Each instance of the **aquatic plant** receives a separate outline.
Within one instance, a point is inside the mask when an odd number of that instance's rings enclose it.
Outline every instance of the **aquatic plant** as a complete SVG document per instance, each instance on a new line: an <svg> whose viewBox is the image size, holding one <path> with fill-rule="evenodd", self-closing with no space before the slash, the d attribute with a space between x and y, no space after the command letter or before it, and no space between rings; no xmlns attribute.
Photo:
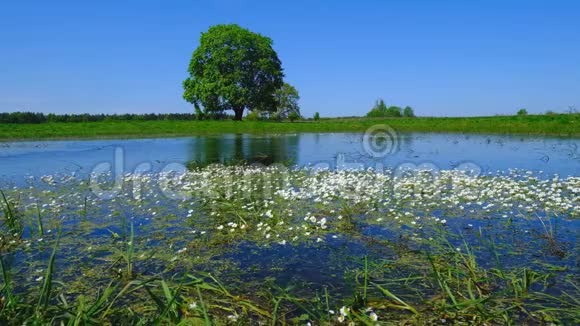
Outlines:
<svg viewBox="0 0 580 326"><path fill-rule="evenodd" d="M3 220L16 215L22 226L17 238L10 223L1 224L0 248L1 283L0 323L133 324L323 324L352 323L373 325L394 322L413 324L446 323L493 324L574 323L580 321L578 296L576 232L580 215L580 177L548 176L515 170L474 177L467 172L418 170L401 176L393 171L354 170L318 171L281 166L211 165L176 175L167 172L123 175L123 187L116 197L107 199L91 189L83 177L45 176L36 186L6 189L3 194Z"/></svg>

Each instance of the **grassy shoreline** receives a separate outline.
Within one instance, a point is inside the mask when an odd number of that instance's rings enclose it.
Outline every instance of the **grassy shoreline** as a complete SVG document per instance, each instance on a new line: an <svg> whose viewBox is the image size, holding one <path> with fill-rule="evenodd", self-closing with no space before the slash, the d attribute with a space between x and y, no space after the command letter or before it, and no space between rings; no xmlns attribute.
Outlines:
<svg viewBox="0 0 580 326"><path fill-rule="evenodd" d="M283 122L255 121L179 121L175 120L157 121L112 121L77 123L10 124L0 124L0 141L26 140L108 138L116 137L129 138L201 135L233 133L266 134L271 133L316 132L361 132L376 124L387 124L397 131L404 132L434 132L508 134L550 136L580 137L580 114L560 114L556 115L506 116L446 118L339 118L323 119L319 121Z"/></svg>

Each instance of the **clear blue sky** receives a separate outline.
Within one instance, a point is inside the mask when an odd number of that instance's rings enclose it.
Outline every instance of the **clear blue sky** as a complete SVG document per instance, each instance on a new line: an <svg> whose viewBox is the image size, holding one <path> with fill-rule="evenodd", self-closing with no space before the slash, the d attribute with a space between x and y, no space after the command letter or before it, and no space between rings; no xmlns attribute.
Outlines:
<svg viewBox="0 0 580 326"><path fill-rule="evenodd" d="M3 1L0 5L0 112L22 110L63 113L85 113L192 112L191 105L182 100L181 84L192 52L198 44L199 35L213 24L235 23L272 38L285 70L286 80L299 89L303 114L310 116L317 110L324 116L360 115L366 113L379 96L390 105L411 105L419 115L455 116L460 115L485 115L514 113L518 107L526 107L530 112L563 111L570 105L580 106L580 1L272 1L227 0L203 1L21 1Z"/></svg>

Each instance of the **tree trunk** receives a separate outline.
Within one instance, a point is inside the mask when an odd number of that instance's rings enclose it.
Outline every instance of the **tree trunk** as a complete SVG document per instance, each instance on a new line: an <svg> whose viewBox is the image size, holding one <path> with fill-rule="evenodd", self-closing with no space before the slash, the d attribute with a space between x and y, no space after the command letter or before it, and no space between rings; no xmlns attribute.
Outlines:
<svg viewBox="0 0 580 326"><path fill-rule="evenodd" d="M243 116L244 108L242 107L240 108L234 108L235 115L234 120L239 121L241 121Z"/></svg>

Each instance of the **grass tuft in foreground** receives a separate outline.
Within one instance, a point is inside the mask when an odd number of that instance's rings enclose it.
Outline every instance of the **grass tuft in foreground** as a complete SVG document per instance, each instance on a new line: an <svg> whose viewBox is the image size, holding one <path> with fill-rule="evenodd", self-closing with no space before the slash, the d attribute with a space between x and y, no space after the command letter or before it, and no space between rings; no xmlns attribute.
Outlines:
<svg viewBox="0 0 580 326"><path fill-rule="evenodd" d="M184 325L303 325L309 322L317 325L436 324L500 325L573 324L580 323L580 286L577 275L580 178L540 177L526 171L511 171L504 174L473 177L461 171L440 171L435 178L427 169L401 177L373 171L324 171L292 170L282 166L214 166L196 167L169 183L173 190L191 195L177 199L162 196L158 186L159 174L125 175L125 188L114 200L99 199L82 177L46 176L32 187L5 189L0 228L0 324L133 325L155 324ZM12 232L13 212L17 213L23 232Z"/></svg>

